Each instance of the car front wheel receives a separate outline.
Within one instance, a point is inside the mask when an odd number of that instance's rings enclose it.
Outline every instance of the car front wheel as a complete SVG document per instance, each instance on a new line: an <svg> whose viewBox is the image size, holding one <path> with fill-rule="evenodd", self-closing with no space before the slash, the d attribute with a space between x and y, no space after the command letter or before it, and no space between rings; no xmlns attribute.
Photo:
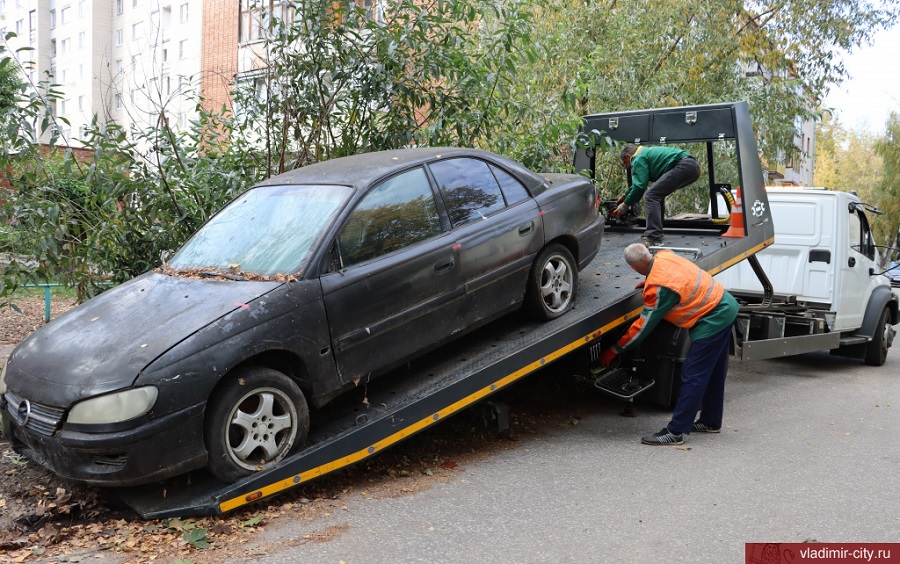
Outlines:
<svg viewBox="0 0 900 564"><path fill-rule="evenodd" d="M309 428L309 411L303 393L295 382L283 373L263 367L249 367L238 371L213 394L208 403L204 436L209 457L208 469L217 478L230 483L281 460L305 442Z"/></svg>
<svg viewBox="0 0 900 564"><path fill-rule="evenodd" d="M577 286L577 273L573 256L567 248L559 244L551 244L541 251L532 266L529 278L526 296L526 307L533 316L540 320L549 320L557 318L572 308L576 296Z"/></svg>

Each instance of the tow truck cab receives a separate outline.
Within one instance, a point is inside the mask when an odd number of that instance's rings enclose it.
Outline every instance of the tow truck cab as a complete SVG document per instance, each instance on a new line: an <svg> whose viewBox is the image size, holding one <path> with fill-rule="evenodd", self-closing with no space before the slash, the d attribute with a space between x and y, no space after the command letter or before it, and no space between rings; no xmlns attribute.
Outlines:
<svg viewBox="0 0 900 564"><path fill-rule="evenodd" d="M862 359L871 364L883 364L887 349L892 343L894 332L892 325L898 322L897 297L891 292L890 281L880 270L880 256L865 212L878 212L864 203L854 194L817 188L768 188L767 193L775 228L775 243L756 254L755 258L765 275L761 278L751 261L745 261L715 276L744 306L736 324L739 356L744 360L778 357L816 350L832 350L834 354Z"/></svg>

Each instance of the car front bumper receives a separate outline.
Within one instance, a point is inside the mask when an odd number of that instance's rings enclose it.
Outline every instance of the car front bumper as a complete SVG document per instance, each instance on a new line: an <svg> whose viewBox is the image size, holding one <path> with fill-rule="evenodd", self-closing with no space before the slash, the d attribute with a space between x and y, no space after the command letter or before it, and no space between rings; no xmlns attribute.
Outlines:
<svg viewBox="0 0 900 564"><path fill-rule="evenodd" d="M132 429L118 431L91 433L67 430L64 425L59 430L36 429L24 419L4 396L0 403L3 433L10 441L14 450L63 478L98 486L133 486L168 478L205 465L207 458L202 433L205 402L162 417L152 419Z"/></svg>

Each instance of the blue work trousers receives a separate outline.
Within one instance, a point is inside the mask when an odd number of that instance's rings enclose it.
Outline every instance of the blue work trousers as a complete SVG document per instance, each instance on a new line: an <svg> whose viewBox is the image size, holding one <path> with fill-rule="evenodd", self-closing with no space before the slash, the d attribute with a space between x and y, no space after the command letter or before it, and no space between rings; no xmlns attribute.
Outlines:
<svg viewBox="0 0 900 564"><path fill-rule="evenodd" d="M698 411L702 410L697 421L716 429L722 428L725 381L728 368L729 354L729 342L731 338L731 325L716 334L693 342L690 347L682 367L682 379L680 391L668 429L676 433L690 433Z"/></svg>

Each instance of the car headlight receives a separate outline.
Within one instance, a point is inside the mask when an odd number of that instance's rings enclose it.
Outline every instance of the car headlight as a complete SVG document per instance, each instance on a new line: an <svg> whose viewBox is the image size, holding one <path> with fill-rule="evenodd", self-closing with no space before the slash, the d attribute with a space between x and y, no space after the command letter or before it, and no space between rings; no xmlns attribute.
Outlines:
<svg viewBox="0 0 900 564"><path fill-rule="evenodd" d="M74 424L105 424L116 423L129 420L147 413L154 405L158 395L157 387L147 386L101 396L85 400L74 405L70 411L67 422Z"/></svg>

